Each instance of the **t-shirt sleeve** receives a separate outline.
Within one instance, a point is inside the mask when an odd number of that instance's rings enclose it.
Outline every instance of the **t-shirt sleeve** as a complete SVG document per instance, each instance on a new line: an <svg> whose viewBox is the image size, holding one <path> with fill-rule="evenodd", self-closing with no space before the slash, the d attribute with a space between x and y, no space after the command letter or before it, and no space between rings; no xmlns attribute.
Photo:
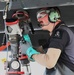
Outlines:
<svg viewBox="0 0 74 75"><path fill-rule="evenodd" d="M69 35L67 31L62 29L59 29L55 31L52 35L50 41L49 48L57 48L61 50L63 50L64 49L67 44L68 46L68 44L70 40Z"/></svg>

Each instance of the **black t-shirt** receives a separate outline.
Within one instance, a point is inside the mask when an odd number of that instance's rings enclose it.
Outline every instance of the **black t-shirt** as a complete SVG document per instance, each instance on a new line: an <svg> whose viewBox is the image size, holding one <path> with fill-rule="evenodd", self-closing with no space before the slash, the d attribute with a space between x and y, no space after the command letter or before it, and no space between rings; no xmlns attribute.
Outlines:
<svg viewBox="0 0 74 75"><path fill-rule="evenodd" d="M68 56L66 56L65 51L64 52L65 48L68 44L70 40L70 38L68 32L65 30L60 28L58 28L61 25L61 23L57 25L57 27L54 30L50 38L49 38L48 42L46 43L46 45L43 46L43 48L49 47L48 48L57 48L57 49L60 49L62 51L62 54L60 55L60 58L59 58L61 62L64 63L69 69L74 70L72 66L73 65L72 62L68 59ZM62 56L65 60L61 59ZM63 55L65 55L65 57ZM65 60L67 60L65 61ZM64 62L65 62L65 63ZM72 64L72 65L71 65Z"/></svg>
<svg viewBox="0 0 74 75"><path fill-rule="evenodd" d="M69 36L68 32L65 30L58 28L61 24L62 23L59 23L54 30L48 41L47 41L45 45L43 45L44 50L46 48L57 48L61 50L62 52L63 50L68 43L70 39Z"/></svg>
<svg viewBox="0 0 74 75"><path fill-rule="evenodd" d="M62 52L67 44L68 44L69 40L70 39L68 34L67 31L66 31L62 29L58 29L54 31L50 38L49 48L57 48L61 50Z"/></svg>

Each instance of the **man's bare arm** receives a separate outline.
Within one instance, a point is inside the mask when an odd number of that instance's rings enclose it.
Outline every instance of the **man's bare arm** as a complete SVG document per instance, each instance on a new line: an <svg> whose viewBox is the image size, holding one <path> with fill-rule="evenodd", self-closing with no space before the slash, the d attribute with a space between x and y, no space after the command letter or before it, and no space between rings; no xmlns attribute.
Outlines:
<svg viewBox="0 0 74 75"><path fill-rule="evenodd" d="M52 48L48 48L48 50L46 54L36 54L32 56L35 61L44 66L48 68L53 68L56 64L58 60L61 53L61 50L60 49Z"/></svg>

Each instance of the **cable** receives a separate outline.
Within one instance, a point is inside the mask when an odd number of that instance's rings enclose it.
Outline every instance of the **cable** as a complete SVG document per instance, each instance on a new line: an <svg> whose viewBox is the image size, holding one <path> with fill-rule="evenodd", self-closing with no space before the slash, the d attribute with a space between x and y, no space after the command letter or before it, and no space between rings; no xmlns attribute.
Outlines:
<svg viewBox="0 0 74 75"><path fill-rule="evenodd" d="M21 4L22 8L24 8L24 4L23 4L22 0L19 0Z"/></svg>
<svg viewBox="0 0 74 75"><path fill-rule="evenodd" d="M6 5L3 12L3 16L5 28L5 30L6 42L7 51L6 60L6 75L7 75L8 69L8 42L7 44L8 40L7 33L6 24L7 12L8 12L9 2L6 2Z"/></svg>

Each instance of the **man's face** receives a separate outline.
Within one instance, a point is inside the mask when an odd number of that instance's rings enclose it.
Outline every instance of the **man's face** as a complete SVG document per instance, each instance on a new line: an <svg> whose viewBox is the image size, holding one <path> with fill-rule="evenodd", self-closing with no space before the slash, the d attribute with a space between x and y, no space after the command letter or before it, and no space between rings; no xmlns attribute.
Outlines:
<svg viewBox="0 0 74 75"><path fill-rule="evenodd" d="M49 14L43 13L42 14L37 16L37 19L41 26L43 30L47 30L49 24L48 15Z"/></svg>
<svg viewBox="0 0 74 75"><path fill-rule="evenodd" d="M53 23L50 22L48 17L48 13L47 13L43 11L41 11L41 12L37 14L37 19L41 26L41 27L43 30L47 30L51 32L53 31L54 27Z"/></svg>

